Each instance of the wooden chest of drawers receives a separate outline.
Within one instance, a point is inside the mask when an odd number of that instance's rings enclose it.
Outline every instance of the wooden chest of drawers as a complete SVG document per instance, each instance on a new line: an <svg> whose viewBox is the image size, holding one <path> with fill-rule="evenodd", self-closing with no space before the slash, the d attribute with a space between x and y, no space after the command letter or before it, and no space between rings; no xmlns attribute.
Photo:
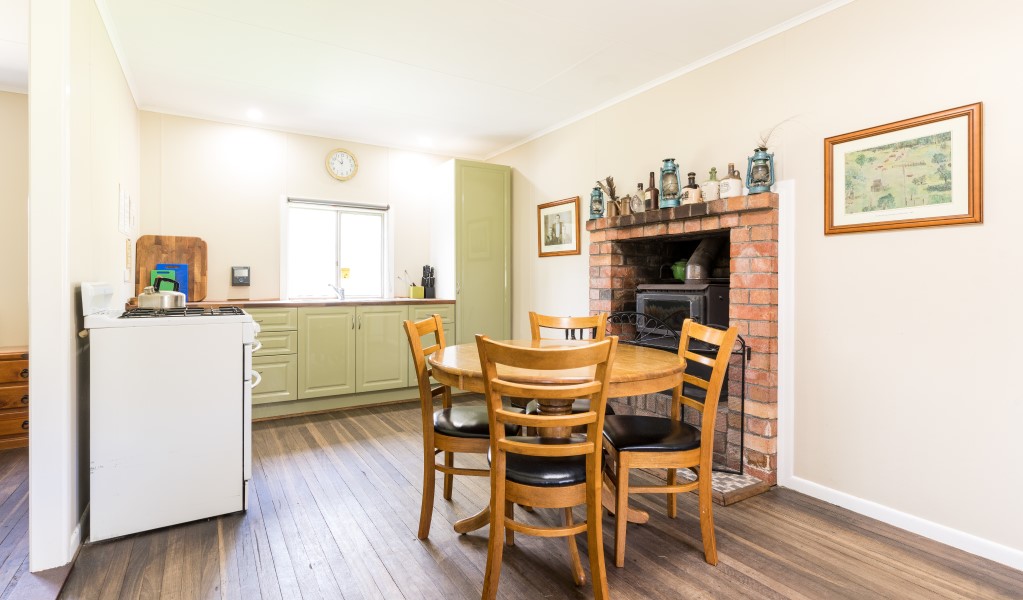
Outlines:
<svg viewBox="0 0 1023 600"><path fill-rule="evenodd" d="M28 445L28 404L29 400L28 377L29 377L27 348L23 347L0 348L0 449L23 447Z"/></svg>

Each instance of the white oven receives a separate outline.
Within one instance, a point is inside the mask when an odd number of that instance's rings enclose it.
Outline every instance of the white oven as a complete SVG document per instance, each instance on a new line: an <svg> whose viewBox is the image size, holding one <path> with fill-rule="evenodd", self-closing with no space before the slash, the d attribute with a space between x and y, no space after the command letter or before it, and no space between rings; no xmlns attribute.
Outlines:
<svg viewBox="0 0 1023 600"><path fill-rule="evenodd" d="M90 348L89 448L90 480L90 541L96 541L238 511L246 507L246 485L251 476L251 389L259 380L253 377L251 358L258 326L247 313L237 308L211 309L182 308L163 311L143 309L121 313L100 312L85 316Z"/></svg>

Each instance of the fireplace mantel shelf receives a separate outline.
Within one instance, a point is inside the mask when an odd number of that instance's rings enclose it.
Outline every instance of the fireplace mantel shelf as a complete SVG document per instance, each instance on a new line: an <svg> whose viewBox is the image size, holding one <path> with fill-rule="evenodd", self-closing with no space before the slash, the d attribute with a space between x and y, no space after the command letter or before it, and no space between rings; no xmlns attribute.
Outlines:
<svg viewBox="0 0 1023 600"><path fill-rule="evenodd" d="M611 229L616 229L681 222L753 211L778 209L778 194L768 192L754 195L742 196L697 203L621 216L599 218L587 221L586 228L589 232ZM664 231L660 233L644 233L645 236L687 233L684 227L677 231ZM727 223L721 227L728 228Z"/></svg>

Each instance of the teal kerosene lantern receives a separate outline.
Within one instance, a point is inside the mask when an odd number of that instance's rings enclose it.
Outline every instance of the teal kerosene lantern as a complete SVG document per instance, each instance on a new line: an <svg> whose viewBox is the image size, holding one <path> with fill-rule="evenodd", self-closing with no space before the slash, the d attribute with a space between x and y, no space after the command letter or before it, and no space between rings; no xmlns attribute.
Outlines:
<svg viewBox="0 0 1023 600"><path fill-rule="evenodd" d="M604 216L604 206L605 208L603 193L600 187L594 187L591 192L590 199L590 214L589 219L591 220L601 218Z"/></svg>
<svg viewBox="0 0 1023 600"><path fill-rule="evenodd" d="M665 158L660 171L660 199L659 204L660 208L671 207L676 207L680 205L680 194L681 188L679 176L679 169L673 158Z"/></svg>
<svg viewBox="0 0 1023 600"><path fill-rule="evenodd" d="M773 155L773 153L768 153L766 147L761 146L755 149L754 155L748 158L748 166L746 184L750 194L754 194L768 192L775 181Z"/></svg>

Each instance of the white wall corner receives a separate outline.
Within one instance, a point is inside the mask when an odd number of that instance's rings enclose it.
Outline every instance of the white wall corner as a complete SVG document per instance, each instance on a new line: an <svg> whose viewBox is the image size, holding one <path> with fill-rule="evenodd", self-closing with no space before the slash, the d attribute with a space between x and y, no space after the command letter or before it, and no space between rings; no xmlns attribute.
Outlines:
<svg viewBox="0 0 1023 600"><path fill-rule="evenodd" d="M795 331L796 325L795 296L795 266L796 198L796 185L793 179L777 182L775 189L779 196L778 327L778 385L777 394L778 438L777 442L778 460L778 483L785 486L793 476L794 467L795 369Z"/></svg>

